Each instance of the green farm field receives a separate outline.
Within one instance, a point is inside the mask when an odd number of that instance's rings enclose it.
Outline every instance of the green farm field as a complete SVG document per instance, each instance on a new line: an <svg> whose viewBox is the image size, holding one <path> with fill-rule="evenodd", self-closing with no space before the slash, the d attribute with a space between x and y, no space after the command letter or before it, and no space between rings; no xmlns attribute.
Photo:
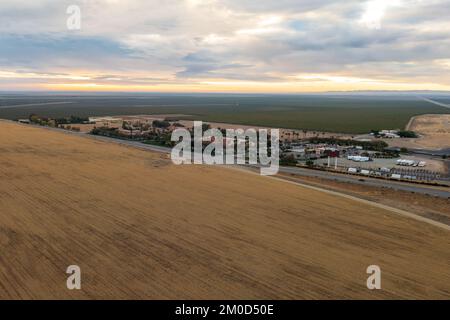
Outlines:
<svg viewBox="0 0 450 320"><path fill-rule="evenodd" d="M118 94L114 95L102 94L80 94L36 95L2 94L0 98L0 118L11 119L27 118L31 113L49 117L82 116L130 115L151 114L183 114L185 119L221 122L249 125L346 133L366 133L373 129L404 129L411 117L424 114L450 114L450 109L426 102L414 96L394 95L385 96L375 95L217 95L210 94L194 95Z"/></svg>

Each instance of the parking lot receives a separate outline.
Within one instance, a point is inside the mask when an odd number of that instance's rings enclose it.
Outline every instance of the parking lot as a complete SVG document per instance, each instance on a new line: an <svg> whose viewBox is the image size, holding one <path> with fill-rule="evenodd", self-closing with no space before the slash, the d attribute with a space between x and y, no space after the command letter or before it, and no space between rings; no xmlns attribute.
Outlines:
<svg viewBox="0 0 450 320"><path fill-rule="evenodd" d="M400 179L424 181L433 181L448 178L445 166L443 162L436 160L424 159L420 157L413 156L403 157L401 159L413 160L417 163L421 161L426 161L426 167L408 166L401 166L397 165L398 158L388 159L377 159L377 158L367 162L360 162L349 160L346 158L338 158L338 170L347 172L351 171L351 173L371 176L388 177L396 179ZM327 158L315 160L315 163L320 166L327 166L328 162ZM334 168L335 160L333 157L330 161L330 166Z"/></svg>

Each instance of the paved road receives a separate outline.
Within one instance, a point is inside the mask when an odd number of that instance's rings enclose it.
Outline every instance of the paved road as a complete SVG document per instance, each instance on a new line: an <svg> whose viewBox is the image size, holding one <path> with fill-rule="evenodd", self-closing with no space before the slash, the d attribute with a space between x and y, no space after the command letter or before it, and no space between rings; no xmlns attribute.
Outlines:
<svg viewBox="0 0 450 320"><path fill-rule="evenodd" d="M74 102L70 102L65 101L61 102L52 102L38 103L24 104L12 105L0 106L0 109L6 109L17 108L35 106L41 106L52 105L71 104L76 103Z"/></svg>
<svg viewBox="0 0 450 320"><path fill-rule="evenodd" d="M408 149L409 152L422 155L426 155L434 157L440 158L444 155L450 155L450 148L446 148L438 150L419 149L417 149L411 148L413 149Z"/></svg>
<svg viewBox="0 0 450 320"><path fill-rule="evenodd" d="M294 181L287 180L276 176L267 176L270 178L283 181L291 184L298 185L304 188L308 188L314 190L330 194L352 200L358 202L381 208L390 212L408 217L412 219L430 224L445 230L450 231L450 225L428 218L393 207L381 204L380 203L364 199L354 196L339 192L326 189L305 184ZM259 173L253 171L254 175Z"/></svg>
<svg viewBox="0 0 450 320"><path fill-rule="evenodd" d="M377 187L417 193L450 199L450 190L445 190L441 188L437 188L409 183L405 183L388 180L383 180L366 177L343 174L293 167L280 167L280 172L291 174L295 174L301 176L321 178L334 181L357 184L356 185ZM92 139L120 144L145 150L166 153L171 153L171 148L145 144L139 141L133 141L116 139L107 137L90 135L85 133L75 132L54 128L38 126L41 128L52 130L74 135L83 136ZM243 166L243 168L253 171L259 168L254 166Z"/></svg>
<svg viewBox="0 0 450 320"><path fill-rule="evenodd" d="M368 186L393 189L395 190L411 192L429 195L444 198L450 198L450 187L448 191L441 189L431 187L399 182L388 180L383 180L357 176L308 169L293 167L280 167L280 172L285 173L309 177L316 177L336 181L356 184L363 186ZM112 142L113 141L119 144L131 146L147 150L168 153L172 152L170 148L144 144L140 142L136 141L119 140L100 136L89 136L95 139ZM255 169L255 166L248 168L251 169Z"/></svg>
<svg viewBox="0 0 450 320"><path fill-rule="evenodd" d="M423 194L450 199L450 188L449 191L431 187L399 182L388 180L383 180L357 176L320 171L301 168L289 167L281 167L280 171L284 173L295 174L300 176L315 177L342 182L351 183L363 186L370 186L374 187L387 188L395 190L411 192Z"/></svg>
<svg viewBox="0 0 450 320"><path fill-rule="evenodd" d="M421 98L421 99L430 103L440 106L447 108L450 108L450 105L446 104L430 99L422 97Z"/></svg>

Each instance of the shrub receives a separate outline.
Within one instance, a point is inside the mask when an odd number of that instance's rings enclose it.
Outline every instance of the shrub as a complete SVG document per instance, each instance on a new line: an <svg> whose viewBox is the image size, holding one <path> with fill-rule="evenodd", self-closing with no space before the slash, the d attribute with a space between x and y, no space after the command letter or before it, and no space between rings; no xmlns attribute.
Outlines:
<svg viewBox="0 0 450 320"><path fill-rule="evenodd" d="M397 134L402 138L416 138L418 137L416 133L413 131L399 131Z"/></svg>

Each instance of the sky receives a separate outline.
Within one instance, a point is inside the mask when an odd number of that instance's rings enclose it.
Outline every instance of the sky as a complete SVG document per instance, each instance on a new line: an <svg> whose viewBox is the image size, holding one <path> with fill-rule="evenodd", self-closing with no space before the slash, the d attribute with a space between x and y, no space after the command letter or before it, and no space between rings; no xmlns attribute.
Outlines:
<svg viewBox="0 0 450 320"><path fill-rule="evenodd" d="M450 90L450 0L207 0L0 0L0 90L32 90L150 92L199 92L290 93L363 90Z"/></svg>

